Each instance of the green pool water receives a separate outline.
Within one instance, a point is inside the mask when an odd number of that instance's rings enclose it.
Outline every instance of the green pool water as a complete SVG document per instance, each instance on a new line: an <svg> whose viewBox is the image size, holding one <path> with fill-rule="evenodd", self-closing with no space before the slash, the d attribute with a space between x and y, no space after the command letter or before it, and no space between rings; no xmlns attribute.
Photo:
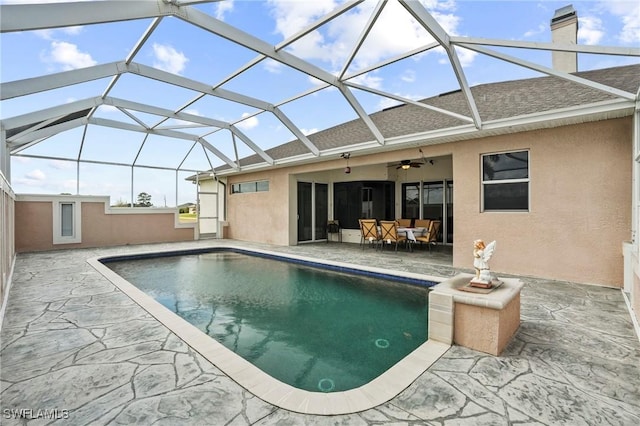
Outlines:
<svg viewBox="0 0 640 426"><path fill-rule="evenodd" d="M427 340L428 289L373 277L354 275L293 263L233 252L214 252L210 253L108 262L107 266L160 303L273 377L301 389L318 392L330 392L354 389L374 379Z"/></svg>

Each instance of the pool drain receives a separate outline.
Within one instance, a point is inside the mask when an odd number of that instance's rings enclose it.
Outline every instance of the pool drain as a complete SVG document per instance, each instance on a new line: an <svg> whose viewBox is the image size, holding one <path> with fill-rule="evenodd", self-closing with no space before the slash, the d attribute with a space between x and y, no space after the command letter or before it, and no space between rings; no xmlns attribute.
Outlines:
<svg viewBox="0 0 640 426"><path fill-rule="evenodd" d="M322 378L318 383L318 389L323 392L330 392L335 389L335 384L333 380L328 378Z"/></svg>
<svg viewBox="0 0 640 426"><path fill-rule="evenodd" d="M384 339L380 338L382 339L378 339L375 341L375 345L379 348L385 349L389 347L390 345L389 341L386 339Z"/></svg>

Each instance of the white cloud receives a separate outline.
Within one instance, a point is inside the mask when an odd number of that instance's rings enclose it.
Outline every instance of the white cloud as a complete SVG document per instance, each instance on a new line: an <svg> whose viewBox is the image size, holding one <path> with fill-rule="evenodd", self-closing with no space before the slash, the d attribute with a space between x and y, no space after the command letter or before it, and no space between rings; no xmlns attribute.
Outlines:
<svg viewBox="0 0 640 426"><path fill-rule="evenodd" d="M188 58L181 52L176 51L172 46L154 43L153 48L155 59L153 66L159 69L176 74L178 74L183 71L188 60Z"/></svg>
<svg viewBox="0 0 640 426"><path fill-rule="evenodd" d="M402 104L404 103L391 98L384 98L379 101L378 106L379 110L381 110ZM402 94L396 93L395 95L406 99L413 100L419 100L424 98L424 96L412 94Z"/></svg>
<svg viewBox="0 0 640 426"><path fill-rule="evenodd" d="M63 70L69 70L87 67L95 65L97 62L92 58L90 54L79 51L77 45L62 41L51 41L51 50L46 54L42 55L42 59L46 62L57 64L62 66Z"/></svg>
<svg viewBox="0 0 640 426"><path fill-rule="evenodd" d="M383 11L354 59L351 69L355 70L377 63L382 60L427 44L433 42L433 38L397 1L387 3ZM309 61L319 61L328 64L328 68L334 72L343 68L346 60L353 50L354 45L371 14L376 2L364 2L320 29L310 33L287 48L293 54ZM337 3L330 0L295 2L288 0L270 0L269 5L272 9L271 13L276 21L276 31L286 38L299 31L315 19L324 15L337 7ZM421 2L444 29L451 35L456 35L460 22L460 17L454 14L457 3L453 0L440 1L434 0L422 0ZM465 66L475 59L476 54L469 52L464 54ZM394 28L393 36L389 35L388 28Z"/></svg>
<svg viewBox="0 0 640 426"><path fill-rule="evenodd" d="M589 45L597 45L604 36L604 29L600 18L592 16L579 17L578 18L579 23L578 30L578 43Z"/></svg>
<svg viewBox="0 0 640 426"><path fill-rule="evenodd" d="M271 12L276 20L276 30L286 38L294 34L311 23L314 19L322 16L330 12L338 7L338 3L332 0L297 1L285 0L269 0L268 3L272 10Z"/></svg>
<svg viewBox="0 0 640 426"><path fill-rule="evenodd" d="M619 35L620 40L626 43L640 43L640 18L636 17L627 16L623 18L624 27Z"/></svg>
<svg viewBox="0 0 640 426"><path fill-rule="evenodd" d="M103 104L98 107L100 112L103 113L112 114L120 111L118 108L112 105L105 105Z"/></svg>
<svg viewBox="0 0 640 426"><path fill-rule="evenodd" d="M391 107L396 106L401 104L401 102L394 99L388 98L383 98L378 104L378 106L379 110L383 110Z"/></svg>
<svg viewBox="0 0 640 426"><path fill-rule="evenodd" d="M467 67L471 66L478 53L474 51L460 47L456 47L456 52L458 56L460 63L462 67Z"/></svg>
<svg viewBox="0 0 640 426"><path fill-rule="evenodd" d="M43 173L40 169L36 169L27 173L25 176L26 179L32 181L42 181L46 180L46 176L44 172Z"/></svg>
<svg viewBox="0 0 640 426"><path fill-rule="evenodd" d="M318 128L313 128L309 129L301 128L300 130L304 135L308 135L313 134L318 132Z"/></svg>
<svg viewBox="0 0 640 426"><path fill-rule="evenodd" d="M57 35L60 34L71 36L75 36L80 34L83 30L84 26L72 26L74 27L69 27L57 29L48 29L38 30L34 31L34 34L41 38L45 40L55 40Z"/></svg>
<svg viewBox="0 0 640 426"><path fill-rule="evenodd" d="M636 1L622 0L607 0L598 3L598 8L600 13L606 12L620 19L622 26L621 30L616 36L621 42L631 44L636 44L640 43L640 2Z"/></svg>
<svg viewBox="0 0 640 426"><path fill-rule="evenodd" d="M225 1L220 1L214 6L215 10L215 14L216 18L220 20L224 20L225 14L234 10L234 0L227 0Z"/></svg>
<svg viewBox="0 0 640 426"><path fill-rule="evenodd" d="M416 81L416 74L414 70L408 69L409 70L405 70L405 71L400 77L401 80L410 83L412 83Z"/></svg>
<svg viewBox="0 0 640 426"><path fill-rule="evenodd" d="M272 59L268 58L268 59L263 60L262 65L265 70L273 74L279 74L281 73L283 68L283 64Z"/></svg>
<svg viewBox="0 0 640 426"><path fill-rule="evenodd" d="M526 31L523 36L527 38L533 37L537 35L542 34L549 28L547 24L543 23L540 23L537 28L532 30Z"/></svg>
<svg viewBox="0 0 640 426"><path fill-rule="evenodd" d="M381 89L383 80L381 77L377 76L372 72L370 72L359 76L349 80L354 83L369 87L375 89Z"/></svg>
<svg viewBox="0 0 640 426"><path fill-rule="evenodd" d="M71 193L75 193L78 189L78 181L74 179L66 179L61 182L62 187L64 188L65 192ZM80 190L84 193L86 194L83 189L86 186L81 182L80 186Z"/></svg>
<svg viewBox="0 0 640 426"><path fill-rule="evenodd" d="M240 122L235 125L239 128L246 130L254 128L258 126L259 122L258 118L255 116L249 117L250 114L246 113L243 113L241 118L250 117Z"/></svg>
<svg viewBox="0 0 640 426"><path fill-rule="evenodd" d="M47 163L49 167L54 169L61 170L71 169L77 166L74 162L70 161L55 160L51 160Z"/></svg>

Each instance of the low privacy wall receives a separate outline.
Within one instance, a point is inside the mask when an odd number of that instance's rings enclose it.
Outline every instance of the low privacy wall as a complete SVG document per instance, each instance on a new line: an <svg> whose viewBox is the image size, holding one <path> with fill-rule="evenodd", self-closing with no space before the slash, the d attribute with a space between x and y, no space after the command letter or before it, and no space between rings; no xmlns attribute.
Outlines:
<svg viewBox="0 0 640 426"><path fill-rule="evenodd" d="M0 171L0 304L4 304L5 294L10 279L13 262L15 257L14 234L14 215L15 195L4 176Z"/></svg>
<svg viewBox="0 0 640 426"><path fill-rule="evenodd" d="M179 213L177 208L122 208L109 206L109 197L49 195L17 195L15 206L15 252L41 251L72 248L83 248L152 243L187 241L196 239L196 223L179 223Z"/></svg>

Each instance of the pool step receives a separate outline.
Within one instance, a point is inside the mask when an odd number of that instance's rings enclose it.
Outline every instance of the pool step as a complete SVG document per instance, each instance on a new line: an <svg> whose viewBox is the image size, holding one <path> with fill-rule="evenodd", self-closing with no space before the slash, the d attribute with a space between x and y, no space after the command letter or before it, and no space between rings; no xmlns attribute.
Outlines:
<svg viewBox="0 0 640 426"><path fill-rule="evenodd" d="M217 238L217 234L215 233L201 233L200 232L199 237L200 240L205 239L213 239Z"/></svg>

